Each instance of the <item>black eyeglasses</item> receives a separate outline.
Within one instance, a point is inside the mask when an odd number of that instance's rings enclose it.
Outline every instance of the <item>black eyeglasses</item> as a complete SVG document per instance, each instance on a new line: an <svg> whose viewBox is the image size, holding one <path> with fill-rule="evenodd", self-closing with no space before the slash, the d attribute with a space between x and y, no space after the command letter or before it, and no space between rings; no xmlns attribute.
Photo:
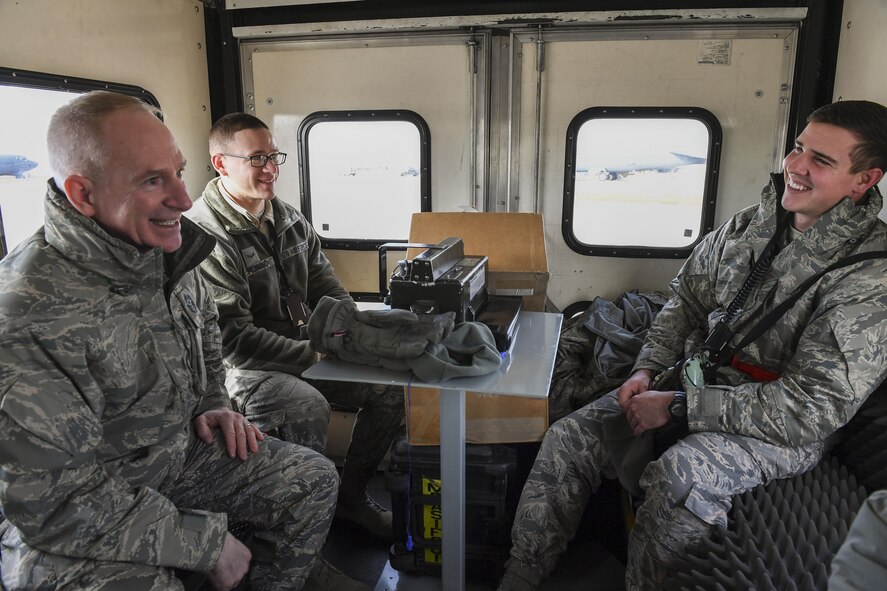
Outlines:
<svg viewBox="0 0 887 591"><path fill-rule="evenodd" d="M287 153L280 152L267 155L261 154L249 156L243 156L225 153L222 153L221 155L249 160L251 166L260 168L263 167L270 161L277 166L282 165L286 160Z"/></svg>

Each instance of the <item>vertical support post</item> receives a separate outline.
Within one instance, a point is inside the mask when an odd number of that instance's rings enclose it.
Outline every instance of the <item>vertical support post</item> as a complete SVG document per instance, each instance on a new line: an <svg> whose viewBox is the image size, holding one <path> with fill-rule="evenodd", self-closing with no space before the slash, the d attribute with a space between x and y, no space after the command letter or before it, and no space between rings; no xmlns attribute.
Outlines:
<svg viewBox="0 0 887 591"><path fill-rule="evenodd" d="M535 147L534 170L534 201L533 212L536 213L540 212L541 173L541 145L542 91L544 64L544 46L542 25L539 25L536 41L536 83L535 106L535 133L534 137Z"/></svg>
<svg viewBox="0 0 887 591"><path fill-rule="evenodd" d="M477 113L478 109L477 100L477 62L478 44L472 36L467 43L469 54L469 101L470 111L469 134L470 153L469 162L469 205L476 210L483 211L478 209L477 198L477 168L476 164L477 154Z"/></svg>
<svg viewBox="0 0 887 591"><path fill-rule="evenodd" d="M464 588L465 574L465 442L465 390L440 390L440 428L442 539L442 582L444 591L459 591Z"/></svg>

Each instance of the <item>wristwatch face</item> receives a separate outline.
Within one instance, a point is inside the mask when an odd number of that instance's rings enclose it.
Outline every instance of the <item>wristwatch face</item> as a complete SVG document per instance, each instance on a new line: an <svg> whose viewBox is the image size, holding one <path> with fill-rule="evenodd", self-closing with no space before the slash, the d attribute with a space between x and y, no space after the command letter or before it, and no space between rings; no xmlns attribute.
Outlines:
<svg viewBox="0 0 887 591"><path fill-rule="evenodd" d="M674 418L681 418L685 417L687 413L686 402L686 398L682 396L675 396L673 400L669 404L668 408L670 415Z"/></svg>

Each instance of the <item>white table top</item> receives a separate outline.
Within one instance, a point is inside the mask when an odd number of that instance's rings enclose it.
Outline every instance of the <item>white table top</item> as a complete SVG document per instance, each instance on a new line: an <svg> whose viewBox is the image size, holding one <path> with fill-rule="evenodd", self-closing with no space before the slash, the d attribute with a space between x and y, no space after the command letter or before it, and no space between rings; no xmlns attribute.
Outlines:
<svg viewBox="0 0 887 591"><path fill-rule="evenodd" d="M455 378L441 382L422 382L407 372L325 358L301 374L306 378L394 385L406 385L436 388L447 390L458 390L539 398L547 398L562 320L562 314L522 311L518 318L518 331L510 351L506 354L498 371L483 376Z"/></svg>

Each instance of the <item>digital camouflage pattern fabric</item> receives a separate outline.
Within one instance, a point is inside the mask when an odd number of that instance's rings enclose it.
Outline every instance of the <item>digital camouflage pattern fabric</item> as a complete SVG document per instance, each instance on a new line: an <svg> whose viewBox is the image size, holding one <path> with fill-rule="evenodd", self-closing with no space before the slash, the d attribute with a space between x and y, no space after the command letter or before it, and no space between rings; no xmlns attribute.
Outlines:
<svg viewBox="0 0 887 591"><path fill-rule="evenodd" d="M316 354L307 338L303 338L298 327L294 326L284 303L286 287L293 291L292 297L311 308L324 296L343 299L351 297L335 276L331 265L322 252L319 238L302 214L278 198L272 199L275 239L270 241L240 213L228 204L222 195L217 177L208 183L202 195L186 215L215 237L217 242L213 252L201 265L202 272L213 287L222 334L224 359L229 366L247 370L277 371L298 376L315 362ZM282 286L272 252L276 247L288 286Z"/></svg>
<svg viewBox="0 0 887 591"><path fill-rule="evenodd" d="M770 330L740 353L742 360L782 376L774 382L754 382L743 373L728 368L719 373L719 384L688 393L690 434L649 465L640 480L645 492L630 539L625 585L629 590L658 588L672 558L718 523L724 526L732 495L771 480L805 472L819 460L825 439L848 421L887 373L887 260L875 259L837 270L820 280ZM555 423L547 433L521 498L512 534L514 545L502 589L533 588L552 568L576 528L589 494L598 488L601 476L615 476L602 435L602 416L620 411L613 392ZM674 294L653 323L634 368L664 369L695 349L732 300L775 227L777 197L772 187L767 187L759 205L743 211L702 240L671 285ZM808 276L855 252L887 249L887 225L877 218L882 205L880 194L873 190L857 205L847 198L831 209L814 226L786 243L737 318L738 337L768 308L781 301Z"/></svg>
<svg viewBox="0 0 887 591"><path fill-rule="evenodd" d="M783 376L773 382L752 382L744 373L728 368L720 371L718 382L727 386L712 386L687 394L690 431L721 431L744 435L784 446L798 446L821 441L847 422L887 373L887 259L876 259L845 267L827 274L802 296L773 327L738 354L741 361ZM694 349L722 315L773 232L777 197L770 185L764 191L761 205L746 209L701 242L670 285L675 295L656 319L634 368L664 369ZM825 213L817 223L784 246L733 322L737 335L732 342L737 343L765 310L782 301L808 277L847 256L860 252L887 250L887 225L877 217L882 205L881 195L873 189L858 205L847 198Z"/></svg>
<svg viewBox="0 0 887 591"><path fill-rule="evenodd" d="M166 566L206 572L216 565L226 533L227 513L255 524L269 551L257 554L252 576L257 588L301 585L325 538L336 496L337 476L329 462L311 451L270 439L245 462L226 457L221 441L209 446L196 439L192 419L206 410L230 407L222 381L221 341L211 294L195 268L213 246L212 238L182 219L183 247L167 256L157 248L145 253L103 231L96 223L76 212L52 183L46 196L46 226L0 262L0 504L7 519L0 541L2 581L6 589L99 588L98 580L143 581L127 588L175 588Z"/></svg>
<svg viewBox="0 0 887 591"><path fill-rule="evenodd" d="M288 440L323 451L330 414L329 402L346 407L359 408L342 475L342 494L363 497L368 482L389 447L403 420L403 390L398 387L374 387L364 384L302 381L301 373L315 362L318 356L307 337L290 319L285 300L305 305L309 313L323 297L351 300L322 251L319 237L301 213L278 198L272 199L275 237L270 240L224 199L217 178L208 183L202 196L187 215L217 239L216 247L201 265L201 271L212 286L218 308L229 391L238 409L262 427Z"/></svg>

